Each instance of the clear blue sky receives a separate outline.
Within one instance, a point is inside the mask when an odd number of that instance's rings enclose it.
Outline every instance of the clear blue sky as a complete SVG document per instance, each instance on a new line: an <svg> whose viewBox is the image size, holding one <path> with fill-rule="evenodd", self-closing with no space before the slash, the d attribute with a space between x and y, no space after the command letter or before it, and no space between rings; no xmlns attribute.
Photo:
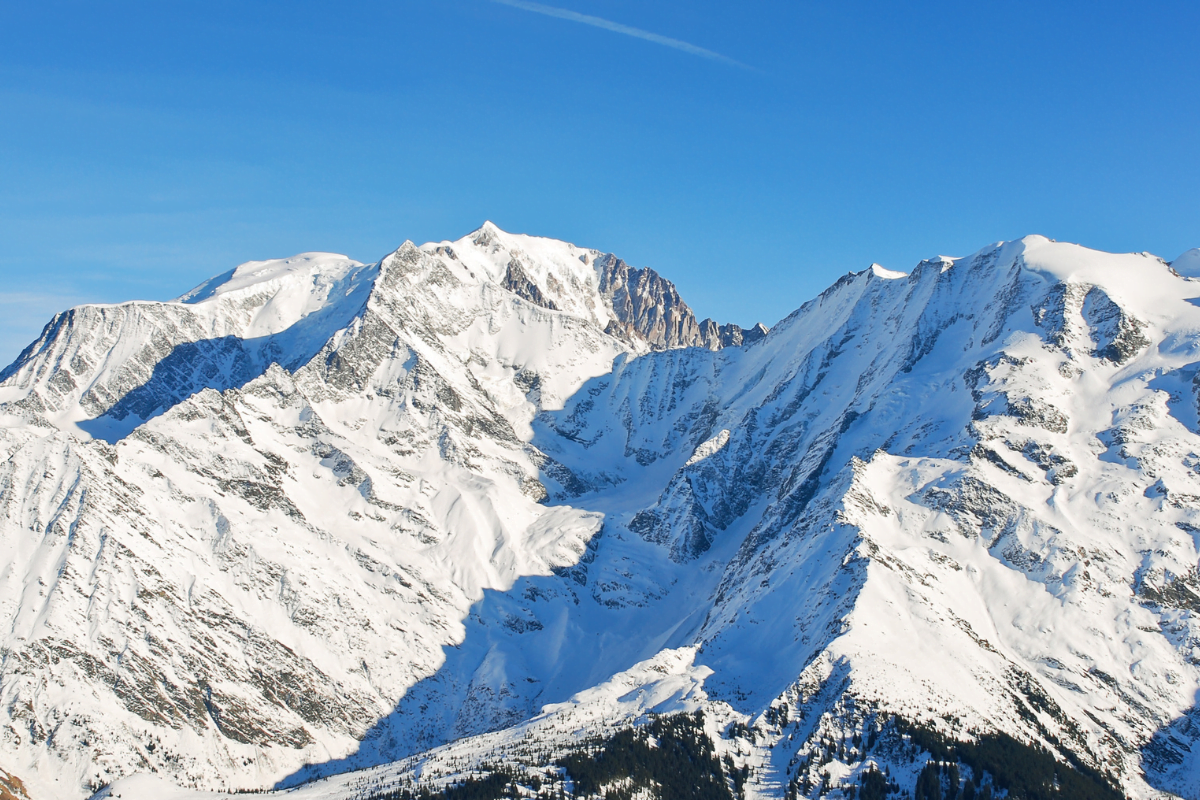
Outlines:
<svg viewBox="0 0 1200 800"><path fill-rule="evenodd" d="M1169 259L1200 243L1200 4L1192 2L635 2L631 0L555 0L556 15L527 3L474 0L359 2L60 2L0 2L0 361L8 363L54 311L78 302L170 298L239 262L322 249L373 261L403 242L458 238L489 218L507 230L541 234L611 251L669 276L701 316L772 323L844 273L876 262L905 271L923 256L967 254L993 241L1035 232L1112 251L1150 250Z"/></svg>

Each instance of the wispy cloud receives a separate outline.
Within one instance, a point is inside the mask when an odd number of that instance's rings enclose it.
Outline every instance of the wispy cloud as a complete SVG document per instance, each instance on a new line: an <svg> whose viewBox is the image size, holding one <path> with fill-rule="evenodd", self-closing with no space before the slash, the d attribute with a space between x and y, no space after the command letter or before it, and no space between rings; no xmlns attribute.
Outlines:
<svg viewBox="0 0 1200 800"><path fill-rule="evenodd" d="M743 69L754 69L736 60L710 50L679 40L601 18L526 0L493 0L493 2L548 16L580 23L627 35L676 49L697 56Z"/></svg>

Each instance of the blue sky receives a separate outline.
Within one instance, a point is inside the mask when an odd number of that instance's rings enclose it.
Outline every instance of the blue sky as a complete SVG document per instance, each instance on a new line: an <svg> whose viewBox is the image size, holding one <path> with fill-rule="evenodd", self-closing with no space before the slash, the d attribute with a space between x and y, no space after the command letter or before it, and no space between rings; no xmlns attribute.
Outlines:
<svg viewBox="0 0 1200 800"><path fill-rule="evenodd" d="M508 230L552 236L611 251L669 276L701 316L772 323L844 273L875 262L907 271L923 256L967 254L993 241L1034 232L1107 250L1154 252L1169 259L1200 243L1200 78L1194 37L1200 22L1198 3L633 2L628 0L381 2L60 2L0 3L0 362L9 362L55 310L77 303L169 298L242 261L323 249L373 261L403 242L458 238L488 218Z"/></svg>

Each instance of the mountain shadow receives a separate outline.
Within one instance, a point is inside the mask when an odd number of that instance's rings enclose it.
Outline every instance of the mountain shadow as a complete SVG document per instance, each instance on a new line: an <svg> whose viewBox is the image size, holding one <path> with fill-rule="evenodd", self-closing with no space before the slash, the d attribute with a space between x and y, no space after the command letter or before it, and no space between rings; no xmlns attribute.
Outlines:
<svg viewBox="0 0 1200 800"><path fill-rule="evenodd" d="M133 430L151 419L160 416L198 392L207 389L222 391L241 387L263 374L273 361L261 358L263 354L273 349L270 336L260 340L246 340L231 336L180 344L156 364L150 377L145 383L130 390L100 416L77 423L78 427L92 436L113 444L129 435Z"/></svg>
<svg viewBox="0 0 1200 800"><path fill-rule="evenodd" d="M349 324L361 311L361 307L351 307L352 313L340 312L334 307L308 315L282 331L262 337L244 338L229 336L181 343L156 363L149 378L145 382L130 389L99 416L77 423L78 427L93 437L114 444L148 421L164 414L180 403L204 389L223 391L240 388L264 374L273 363L291 372L313 359L336 332Z"/></svg>
<svg viewBox="0 0 1200 800"><path fill-rule="evenodd" d="M391 712L379 719L363 737L356 751L345 757L304 767L275 784L277 788L287 788L326 776L387 763L451 741L516 725L534 716L547 704L561 702L668 647L686 645L702 622L707 592L714 590L721 571L695 579L685 592L681 585L674 593L648 577L670 566L666 549L624 531L611 497L568 477L569 467L547 460L539 475L549 485L570 483L580 494L546 503L605 514L605 523L592 535L578 561L555 568L552 574L519 577L507 591L489 589L469 608L463 641L443 647L444 661L437 671L410 687ZM638 576L617 590L613 565L623 565ZM553 450L543 438L553 435L536 425L533 446ZM609 374L585 383L578 391L583 397Z"/></svg>
<svg viewBox="0 0 1200 800"><path fill-rule="evenodd" d="M412 685L389 713L371 725L354 752L342 758L306 765L274 784L280 790L328 776L390 763L455 740L515 726L537 715L544 706L562 702L667 649L701 644L696 661L726 671L720 680L705 684L706 693L745 713L760 711L766 700L779 696L839 629L821 614L811 636L801 641L747 645L746 640L726 641L719 635L713 640L703 632L731 565L738 565L762 511L732 515L702 554L680 559L668 543L632 530L630 519L655 501L675 467L662 462L645 467L629 454L631 475L612 477L612 483L591 485L586 459L596 456L585 448L576 457L565 456L553 424L535 425L532 445L566 460L544 464L540 475L545 484L574 487L547 504L603 514L605 519L576 562L555 568L552 575L519 577L508 590L486 590L464 619L465 635L458 644L443 646L444 660L434 673ZM839 558L796 569L797 580L811 579L814 586L832 586L828 612L834 614L857 596L863 575L853 559L847 565ZM581 385L574 397L593 399L612 376L607 373ZM574 412L571 400L547 417L562 423ZM752 671L754 687L741 686L738 679ZM796 514L826 515L829 510L795 509ZM777 668L762 670L760 658L769 658ZM839 546L850 547L852 533L847 531ZM673 699L654 707L668 712ZM650 354L644 358L671 358L670 354ZM564 471L578 480L564 480Z"/></svg>
<svg viewBox="0 0 1200 800"><path fill-rule="evenodd" d="M722 571L699 572L672 591L667 581L652 576L672 567L667 549L625 531L611 496L567 478L569 467L548 460L539 477L550 485L568 483L584 493L546 503L605 514L605 523L592 535L578 561L554 568L551 575L520 576L506 592L487 588L463 621L467 632L459 644L443 646L444 661L437 671L410 687L391 712L374 723L362 739L356 751L342 758L308 765L279 781L274 788L285 789L323 777L387 763L452 741L516 725L536 715L543 706L564 701L667 648L689 645L700 624ZM611 377L606 374L585 383L576 393L583 396ZM614 567L638 574L618 588ZM532 445L550 449L542 438L552 435L538 425ZM722 552L720 544L713 549L721 558L730 559L738 542L730 541Z"/></svg>
<svg viewBox="0 0 1200 800"><path fill-rule="evenodd" d="M1141 760L1146 782L1153 788L1167 793L1178 794L1189 800L1200 798L1200 692L1196 693L1194 706L1171 723L1160 729L1142 749Z"/></svg>

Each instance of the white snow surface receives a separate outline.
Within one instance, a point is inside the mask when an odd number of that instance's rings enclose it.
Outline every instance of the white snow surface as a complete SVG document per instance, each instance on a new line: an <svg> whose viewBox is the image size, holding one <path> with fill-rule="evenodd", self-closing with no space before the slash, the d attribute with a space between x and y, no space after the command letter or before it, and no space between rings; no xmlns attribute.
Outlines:
<svg viewBox="0 0 1200 800"><path fill-rule="evenodd" d="M1200 293L1176 260L1109 254L1033 236L956 259L935 257L905 275L875 266L843 278L748 347L654 351L605 333L615 313L597 290L596 251L501 231L490 223L460 241L403 247L373 266L322 253L244 265L171 302L81 307L60 315L0 379L0 544L9 555L0 574L0 610L8 620L0 679L0 765L43 796L82 796L105 783L110 797L170 797L168 784L202 792L308 783L289 797L353 798L408 778L449 781L455 770L505 753L519 763L530 740L565 749L580 736L669 711L703 709L720 751L755 767L748 797L780 797L821 741L849 739L883 714L896 714L962 737L997 729L1111 772L1132 797L1200 797L1200 417ZM843 760L822 766L836 782L853 780L869 757L849 746ZM504 288L514 262L553 309ZM734 720L758 732L753 741L729 735Z"/></svg>
<svg viewBox="0 0 1200 800"><path fill-rule="evenodd" d="M1179 274L1184 277L1195 278L1200 278L1200 248L1192 248L1182 254L1171 263L1172 268Z"/></svg>
<svg viewBox="0 0 1200 800"><path fill-rule="evenodd" d="M683 466L690 467L699 462L713 455L718 452L728 444L730 436L730 431L726 430L722 430L715 436L697 446L693 454Z"/></svg>

